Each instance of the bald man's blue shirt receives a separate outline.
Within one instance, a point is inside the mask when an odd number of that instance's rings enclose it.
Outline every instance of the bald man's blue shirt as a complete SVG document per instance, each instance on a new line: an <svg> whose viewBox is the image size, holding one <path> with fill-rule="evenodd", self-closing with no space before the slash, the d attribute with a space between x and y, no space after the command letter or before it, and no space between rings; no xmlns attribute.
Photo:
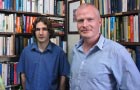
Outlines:
<svg viewBox="0 0 140 90"><path fill-rule="evenodd" d="M125 47L115 42L105 38L101 35L97 44L92 47L89 51L89 52L85 54L82 47L83 40L81 39L75 46L72 53L72 62L71 66L70 83L70 89L73 90L140 90L140 82L139 84L140 78L140 74L134 62L131 57L130 53L125 49Z"/></svg>

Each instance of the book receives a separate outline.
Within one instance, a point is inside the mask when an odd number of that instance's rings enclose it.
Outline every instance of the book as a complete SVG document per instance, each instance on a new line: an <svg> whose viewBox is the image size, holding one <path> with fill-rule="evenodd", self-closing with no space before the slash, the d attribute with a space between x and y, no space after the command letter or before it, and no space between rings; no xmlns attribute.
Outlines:
<svg viewBox="0 0 140 90"><path fill-rule="evenodd" d="M130 24L130 37L129 41L132 42L134 42L134 22L133 24L134 20L134 16L132 15L129 16L130 22L129 20Z"/></svg>

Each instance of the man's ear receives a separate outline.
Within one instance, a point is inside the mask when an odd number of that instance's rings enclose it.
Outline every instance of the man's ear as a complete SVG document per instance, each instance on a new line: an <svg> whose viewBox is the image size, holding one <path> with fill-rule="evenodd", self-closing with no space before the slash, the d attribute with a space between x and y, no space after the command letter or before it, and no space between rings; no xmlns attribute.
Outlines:
<svg viewBox="0 0 140 90"><path fill-rule="evenodd" d="M99 18L99 23L101 27L102 24L102 18Z"/></svg>

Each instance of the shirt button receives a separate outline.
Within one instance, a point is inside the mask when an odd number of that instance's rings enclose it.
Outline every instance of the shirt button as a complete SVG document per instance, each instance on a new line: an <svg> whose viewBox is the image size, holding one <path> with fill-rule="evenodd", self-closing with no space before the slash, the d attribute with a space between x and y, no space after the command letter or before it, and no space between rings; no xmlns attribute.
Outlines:
<svg viewBox="0 0 140 90"><path fill-rule="evenodd" d="M79 90L79 88L80 87L76 86L75 90Z"/></svg>

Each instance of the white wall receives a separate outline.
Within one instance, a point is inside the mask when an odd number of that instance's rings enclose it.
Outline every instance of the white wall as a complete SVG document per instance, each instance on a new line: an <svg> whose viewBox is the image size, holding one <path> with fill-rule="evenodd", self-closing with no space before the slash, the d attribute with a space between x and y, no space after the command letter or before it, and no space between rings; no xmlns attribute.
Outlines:
<svg viewBox="0 0 140 90"><path fill-rule="evenodd" d="M78 42L80 38L79 34L68 34L68 59L70 63L71 61L71 51L76 42Z"/></svg>

